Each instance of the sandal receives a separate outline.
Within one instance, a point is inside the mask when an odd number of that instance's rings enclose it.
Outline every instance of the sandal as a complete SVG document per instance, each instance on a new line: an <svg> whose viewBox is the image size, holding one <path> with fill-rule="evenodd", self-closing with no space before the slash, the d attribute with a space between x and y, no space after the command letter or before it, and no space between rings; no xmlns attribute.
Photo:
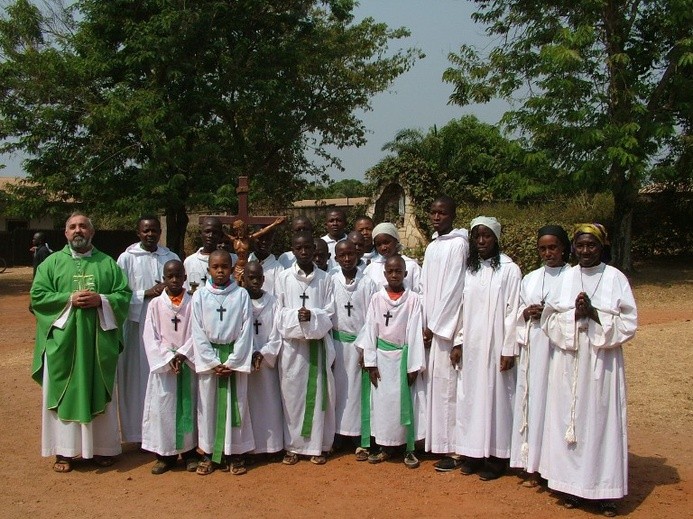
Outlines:
<svg viewBox="0 0 693 519"><path fill-rule="evenodd" d="M96 465L101 468L104 468L112 466L115 462L115 458L111 456L95 456L94 455L93 460Z"/></svg>
<svg viewBox="0 0 693 519"><path fill-rule="evenodd" d="M298 454L291 452L287 452L282 461L283 464L288 465L294 465L298 463L299 459L299 458Z"/></svg>
<svg viewBox="0 0 693 519"><path fill-rule="evenodd" d="M160 475L170 470L175 466L175 462L173 463L169 463L163 460L157 460L153 467L152 466L151 473L154 475Z"/></svg>
<svg viewBox="0 0 693 519"><path fill-rule="evenodd" d="M198 464L196 470L196 474L201 475L208 475L214 472L215 468L215 465L209 457L205 456Z"/></svg>
<svg viewBox="0 0 693 519"><path fill-rule="evenodd" d="M187 472L196 472L197 468L199 464L199 459L195 457L191 457L184 460L185 462L185 468Z"/></svg>
<svg viewBox="0 0 693 519"><path fill-rule="evenodd" d="M247 470L245 466L245 462L243 458L238 456L234 456L228 460L231 474L234 475L241 475L247 473Z"/></svg>
<svg viewBox="0 0 693 519"><path fill-rule="evenodd" d="M64 473L71 472L73 468L72 469L71 459L66 457L60 456L56 456L56 459L53 465L53 471L59 473Z"/></svg>
<svg viewBox="0 0 693 519"><path fill-rule="evenodd" d="M321 454L322 455L315 456L311 456L310 461L312 463L318 465L322 465L326 464L326 456Z"/></svg>
<svg viewBox="0 0 693 519"><path fill-rule="evenodd" d="M366 449L362 447L358 447L355 452L355 457L356 461L367 461L369 456L369 451Z"/></svg>
<svg viewBox="0 0 693 519"><path fill-rule="evenodd" d="M367 461L372 464L375 464L383 462L387 460L391 457L389 452L384 449L382 449L376 453L369 454Z"/></svg>
<svg viewBox="0 0 693 519"><path fill-rule="evenodd" d="M582 499L576 496L572 496L568 495L570 496L565 496L563 504L564 508L569 509L579 508L582 504L583 503Z"/></svg>
<svg viewBox="0 0 693 519"><path fill-rule="evenodd" d="M602 515L606 517L614 517L617 515L617 511L616 504L611 501L602 501L600 504L600 510Z"/></svg>

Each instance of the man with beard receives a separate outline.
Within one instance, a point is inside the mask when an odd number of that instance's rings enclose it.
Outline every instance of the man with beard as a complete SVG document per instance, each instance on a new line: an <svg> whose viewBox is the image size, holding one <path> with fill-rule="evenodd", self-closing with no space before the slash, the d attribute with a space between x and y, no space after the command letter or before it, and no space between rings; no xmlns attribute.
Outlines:
<svg viewBox="0 0 693 519"><path fill-rule="evenodd" d="M121 452L116 405L112 402L118 356L120 352L120 329L127 315L131 293L125 276L114 260L92 246L91 241L95 233L92 223L86 216L75 213L66 222L65 233L68 243L62 250L51 255L38 267L31 291L31 304L37 320L36 341L32 371L33 378L42 386L43 400L42 423L42 456L57 456L53 468L57 472L70 472L74 456L94 460L99 468L113 464L113 457Z"/></svg>

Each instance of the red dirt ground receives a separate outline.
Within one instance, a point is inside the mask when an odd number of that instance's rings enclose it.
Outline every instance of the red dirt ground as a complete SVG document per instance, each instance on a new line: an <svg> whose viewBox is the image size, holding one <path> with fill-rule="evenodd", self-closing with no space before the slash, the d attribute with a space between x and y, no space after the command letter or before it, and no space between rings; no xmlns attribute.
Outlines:
<svg viewBox="0 0 693 519"><path fill-rule="evenodd" d="M292 467L275 463L256 466L240 478L219 471L205 478L177 470L158 477L149 473L154 458L129 444L115 466L100 470L85 462L69 474L56 474L51 470L52 460L40 457L40 388L29 377L35 323L27 310L30 269L11 269L0 276L0 450L5 468L0 493L0 517L129 517L174 515L179 517L208 516L263 517L267 516L302 517L494 517L575 518L596 515L596 510L567 510L557 505L559 499L548 491L523 488L515 474L489 483L457 473L437 474L433 469L434 458L423 458L421 468L409 471L399 460L376 466L355 462L351 454L336 455L321 467L303 461ZM620 515L636 517L693 518L691 502L693 450L690 439L693 421L692 347L693 325L693 271L687 263L644 267L632 280L640 311L640 329L635 340L626 347L629 400L630 493L619 506Z"/></svg>

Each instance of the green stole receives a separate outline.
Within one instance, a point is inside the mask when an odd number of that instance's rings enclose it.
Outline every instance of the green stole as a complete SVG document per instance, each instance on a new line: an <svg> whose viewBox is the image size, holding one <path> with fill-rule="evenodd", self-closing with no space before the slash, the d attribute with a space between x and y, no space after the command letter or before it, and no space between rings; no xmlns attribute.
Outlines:
<svg viewBox="0 0 693 519"><path fill-rule="evenodd" d="M301 437L308 438L312 437L313 419L317 395L317 379L318 375L320 350L323 352L322 397L321 408L324 412L327 407L327 394L328 390L327 383L327 377L326 354L323 339L311 339L309 342L309 369L306 393L305 408L301 432Z"/></svg>
<svg viewBox="0 0 693 519"><path fill-rule="evenodd" d="M231 421L232 427L241 427L241 420L236 391L236 382L235 371L228 377L218 377L217 384L217 406L215 436L213 451L212 461L216 463L220 463L224 453L224 449L226 430L227 406L230 391L231 407L232 416ZM218 344L212 343L211 346L218 350L220 363L226 362L234 349L234 342L227 344Z"/></svg>
<svg viewBox="0 0 693 519"><path fill-rule="evenodd" d="M176 414L176 449L181 451L184 447L184 439L186 434L193 432L192 393L191 389L192 381L192 375L189 366L183 361L180 371L177 375Z"/></svg>
<svg viewBox="0 0 693 519"><path fill-rule="evenodd" d="M370 410L371 386L369 372L362 368L361 375L361 447L366 449L370 448L371 440L371 414ZM357 335L347 332L333 330L332 334L334 339L343 343L353 343L356 339Z"/></svg>
<svg viewBox="0 0 693 519"><path fill-rule="evenodd" d="M413 416L413 404L409 387L407 367L408 363L408 345L405 344L401 346L379 338L377 340L377 348L383 351L396 351L401 350L402 354L400 362L400 424L406 427L406 433L407 451L414 451L415 436Z"/></svg>

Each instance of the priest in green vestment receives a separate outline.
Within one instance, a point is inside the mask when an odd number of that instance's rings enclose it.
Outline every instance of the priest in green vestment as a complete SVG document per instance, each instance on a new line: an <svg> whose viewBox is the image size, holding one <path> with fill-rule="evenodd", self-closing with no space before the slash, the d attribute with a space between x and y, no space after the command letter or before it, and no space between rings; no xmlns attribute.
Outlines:
<svg viewBox="0 0 693 519"><path fill-rule="evenodd" d="M65 234L69 244L49 257L38 267L31 291L31 305L37 319L36 342L31 376L43 387L43 419L42 452L44 456L56 455L54 470L64 472L71 470L71 457L95 458L103 466L112 463L112 456L121 453L115 406L109 405L113 397L117 362L121 349L121 328L127 314L131 294L125 275L113 259L92 246L91 241L95 231L90 220L84 215L74 214L67 220Z"/></svg>

